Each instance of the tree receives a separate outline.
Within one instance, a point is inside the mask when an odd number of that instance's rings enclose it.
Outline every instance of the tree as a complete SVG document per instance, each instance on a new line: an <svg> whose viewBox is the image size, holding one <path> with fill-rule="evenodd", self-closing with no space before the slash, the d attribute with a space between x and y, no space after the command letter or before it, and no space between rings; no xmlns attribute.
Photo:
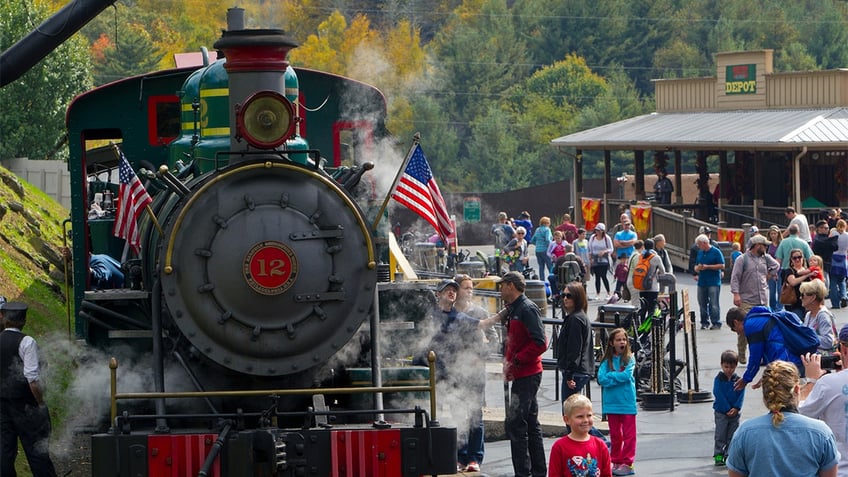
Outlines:
<svg viewBox="0 0 848 477"><path fill-rule="evenodd" d="M3 106L3 112L0 116L0 158L27 157L34 159L67 159L68 153L65 138L64 122L66 109L73 97L91 87L91 64L86 41L81 36L73 36L17 80L0 89L0 102ZM0 36L0 50L4 51L47 18L49 14L44 3L28 1L0 2L0 29L4 34Z"/></svg>
<svg viewBox="0 0 848 477"><path fill-rule="evenodd" d="M104 62L96 64L95 73L97 84L102 84L128 77L149 72L155 70L162 55L157 53L150 35L143 25L137 24L131 24L121 30L120 42L111 44L103 50Z"/></svg>

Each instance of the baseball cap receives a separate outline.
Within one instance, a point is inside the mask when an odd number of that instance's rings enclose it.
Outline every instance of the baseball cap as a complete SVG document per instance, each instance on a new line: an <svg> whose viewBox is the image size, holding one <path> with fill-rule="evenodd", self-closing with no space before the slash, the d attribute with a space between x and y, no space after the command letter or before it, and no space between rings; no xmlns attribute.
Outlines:
<svg viewBox="0 0 848 477"><path fill-rule="evenodd" d="M751 234L755 234L759 232L759 230L757 226L751 226L750 231Z"/></svg>
<svg viewBox="0 0 848 477"><path fill-rule="evenodd" d="M846 324L840 329L839 336L839 340L843 342L848 342L848 324Z"/></svg>
<svg viewBox="0 0 848 477"><path fill-rule="evenodd" d="M448 286L452 286L453 287L458 291L460 287L456 281L449 279L445 279L447 280L442 280L437 286L437 291L440 292L444 291Z"/></svg>
<svg viewBox="0 0 848 477"><path fill-rule="evenodd" d="M604 223L599 223L595 226L595 230L606 231L606 228Z"/></svg>
<svg viewBox="0 0 848 477"><path fill-rule="evenodd" d="M749 248L759 244L765 245L769 245L772 243L771 242L761 235L753 235L750 239L748 243Z"/></svg>
<svg viewBox="0 0 848 477"><path fill-rule="evenodd" d="M710 227L706 226L701 226L699 229L699 233L702 234L707 234L712 233L712 229Z"/></svg>
<svg viewBox="0 0 848 477"><path fill-rule="evenodd" d="M516 271L507 272L503 277L495 278L494 282L497 283L509 282L515 285L516 289L523 292L525 290L526 284L525 280L523 275Z"/></svg>

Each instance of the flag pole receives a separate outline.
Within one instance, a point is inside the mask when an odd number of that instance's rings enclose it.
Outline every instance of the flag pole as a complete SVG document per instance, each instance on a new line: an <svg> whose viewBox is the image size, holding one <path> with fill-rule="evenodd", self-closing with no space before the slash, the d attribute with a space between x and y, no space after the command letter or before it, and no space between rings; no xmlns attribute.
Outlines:
<svg viewBox="0 0 848 477"><path fill-rule="evenodd" d="M379 223L397 186L399 180L406 168L416 148L420 142L420 132L416 132L413 136L412 144L400 168L399 168L395 178L374 220L371 231L376 232Z"/></svg>

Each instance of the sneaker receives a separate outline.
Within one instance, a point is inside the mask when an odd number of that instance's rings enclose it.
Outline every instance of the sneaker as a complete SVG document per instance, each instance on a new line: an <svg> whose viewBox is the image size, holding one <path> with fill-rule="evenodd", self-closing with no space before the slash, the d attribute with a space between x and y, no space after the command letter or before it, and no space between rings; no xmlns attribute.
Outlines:
<svg viewBox="0 0 848 477"><path fill-rule="evenodd" d="M615 465L612 471L612 475L617 476L623 476L634 475L635 473L632 465L620 464L616 466Z"/></svg>
<svg viewBox="0 0 848 477"><path fill-rule="evenodd" d="M463 472L466 470L466 466L464 464L457 462L457 472Z"/></svg>
<svg viewBox="0 0 848 477"><path fill-rule="evenodd" d="M848 299L844 298L843 297L840 301L840 306L844 308L844 307L848 306Z"/></svg>
<svg viewBox="0 0 848 477"><path fill-rule="evenodd" d="M724 456L720 454L718 454L714 456L715 466L722 466L726 465Z"/></svg>
<svg viewBox="0 0 848 477"><path fill-rule="evenodd" d="M702 324L700 328L702 330L706 330L710 327L708 326L710 325Z"/></svg>
<svg viewBox="0 0 848 477"><path fill-rule="evenodd" d="M743 364L743 365L747 363L747 358L744 356L739 356L738 361L739 364Z"/></svg>
<svg viewBox="0 0 848 477"><path fill-rule="evenodd" d="M468 464L468 465L465 469L466 472L480 472L480 466L477 462L473 461Z"/></svg>
<svg viewBox="0 0 848 477"><path fill-rule="evenodd" d="M721 327L721 325L719 324L713 324L710 328L710 330L719 330Z"/></svg>

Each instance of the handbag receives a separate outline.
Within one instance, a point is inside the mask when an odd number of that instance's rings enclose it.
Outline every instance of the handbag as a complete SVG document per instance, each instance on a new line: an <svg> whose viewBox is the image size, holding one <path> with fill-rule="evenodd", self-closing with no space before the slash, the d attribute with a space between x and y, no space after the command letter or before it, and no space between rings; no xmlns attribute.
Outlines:
<svg viewBox="0 0 848 477"><path fill-rule="evenodd" d="M797 303L798 297L796 293L795 287L789 284L788 281L784 281L782 287L779 298L779 302L784 305L794 305Z"/></svg>

